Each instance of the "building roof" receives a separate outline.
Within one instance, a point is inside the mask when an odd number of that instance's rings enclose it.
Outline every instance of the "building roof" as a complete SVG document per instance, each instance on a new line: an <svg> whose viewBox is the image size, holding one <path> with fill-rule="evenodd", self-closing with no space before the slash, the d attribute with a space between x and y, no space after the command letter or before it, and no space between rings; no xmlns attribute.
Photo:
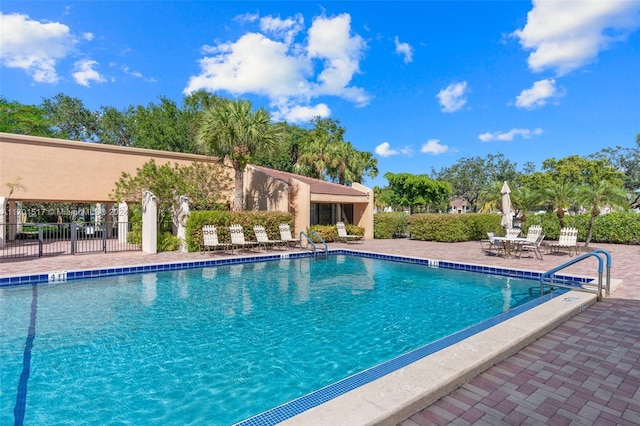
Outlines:
<svg viewBox="0 0 640 426"><path fill-rule="evenodd" d="M308 177L286 172L255 165L249 165L253 168L273 178L288 184L292 178L309 185L311 194L325 194L336 195L359 196L367 195L365 192L359 191L351 187L346 186Z"/></svg>

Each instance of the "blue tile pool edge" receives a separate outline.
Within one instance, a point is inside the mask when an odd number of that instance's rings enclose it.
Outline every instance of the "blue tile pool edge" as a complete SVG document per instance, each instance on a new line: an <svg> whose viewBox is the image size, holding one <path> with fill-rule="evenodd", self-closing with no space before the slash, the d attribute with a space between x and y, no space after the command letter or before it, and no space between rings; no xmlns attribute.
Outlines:
<svg viewBox="0 0 640 426"><path fill-rule="evenodd" d="M538 306L569 291L565 289L560 289L529 302L525 303L482 322L428 344L336 382L305 395L263 412L237 423L233 426L255 426L274 425L320 405L346 393L367 384L452 345L460 342L472 336L506 321L520 314Z"/></svg>
<svg viewBox="0 0 640 426"><path fill-rule="evenodd" d="M156 264L125 266L84 270L58 271L53 271L28 275L16 275L4 277L0 277L0 287L16 286L68 281L81 279L167 271L240 264L260 262L314 257L312 252L294 252L291 253L268 254L250 257L239 257L161 264ZM539 281L541 273L532 271L487 266L421 258L382 254L377 253L343 249L333 249L328 251L327 255L347 255L384 260L442 268ZM575 283L577 285L592 282L593 278L578 277L566 275L555 275L556 278ZM67 273L63 280L51 280L50 275L59 272ZM321 258L324 254L316 253L316 257Z"/></svg>

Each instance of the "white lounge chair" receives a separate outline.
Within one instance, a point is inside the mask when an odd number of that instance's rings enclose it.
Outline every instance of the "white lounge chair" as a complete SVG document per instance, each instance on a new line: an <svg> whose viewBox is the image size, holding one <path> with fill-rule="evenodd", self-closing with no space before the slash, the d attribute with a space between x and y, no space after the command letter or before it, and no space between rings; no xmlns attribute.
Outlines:
<svg viewBox="0 0 640 426"><path fill-rule="evenodd" d="M232 254L234 249L242 248L243 249L248 248L252 248L258 245L257 241L246 241L244 235L242 226L238 224L234 224L229 227L231 239Z"/></svg>
<svg viewBox="0 0 640 426"><path fill-rule="evenodd" d="M558 252L562 249L566 249L571 257L574 251L577 256L578 252L577 240L578 232L577 228L562 228L560 232L559 239L557 243L548 244L547 247L551 252Z"/></svg>
<svg viewBox="0 0 640 426"><path fill-rule="evenodd" d="M293 238L291 232L289 224L284 223L279 225L280 236L283 243L286 243L289 248L295 248L296 246L300 247L300 240Z"/></svg>
<svg viewBox="0 0 640 426"><path fill-rule="evenodd" d="M212 225L204 225L202 228L203 242L200 248L203 255L208 250L221 248L225 249L231 245L227 243L220 243L218 238L216 226Z"/></svg>
<svg viewBox="0 0 640 426"><path fill-rule="evenodd" d="M263 246L266 251L269 246L274 247L278 245L282 245L284 242L281 240L271 240L268 236L264 227L262 226L254 226L254 231L258 245Z"/></svg>
<svg viewBox="0 0 640 426"><path fill-rule="evenodd" d="M345 224L342 222L337 222L336 225L338 233L338 240L344 242L350 243L351 242L363 242L364 237L360 235L353 235L347 233Z"/></svg>

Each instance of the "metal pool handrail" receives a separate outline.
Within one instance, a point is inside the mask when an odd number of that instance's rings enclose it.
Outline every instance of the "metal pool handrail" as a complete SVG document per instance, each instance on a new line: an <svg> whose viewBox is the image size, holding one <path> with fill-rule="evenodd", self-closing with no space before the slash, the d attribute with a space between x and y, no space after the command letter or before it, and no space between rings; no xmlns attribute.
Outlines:
<svg viewBox="0 0 640 426"><path fill-rule="evenodd" d="M600 301L602 297L602 289L603 267L604 261L602 256L606 257L606 263L607 271L605 292L606 296L610 296L610 280L611 256L608 251L601 249L595 249L592 251L581 255L561 265L541 274L540 279L540 294L544 295L544 288L545 284L551 286L566 288L593 293L593 290L582 287L578 287L571 284L564 284L556 281L554 275L559 271L565 268L592 256L597 258L599 263L598 270L598 277L597 300Z"/></svg>
<svg viewBox="0 0 640 426"><path fill-rule="evenodd" d="M308 236L304 231L300 231L300 239L302 242L302 237L304 237L312 248L312 252L314 253L314 258L316 255L316 245L311 237L316 237L324 246L324 251L323 251L326 257L328 254L328 246L324 239L314 230L312 230Z"/></svg>

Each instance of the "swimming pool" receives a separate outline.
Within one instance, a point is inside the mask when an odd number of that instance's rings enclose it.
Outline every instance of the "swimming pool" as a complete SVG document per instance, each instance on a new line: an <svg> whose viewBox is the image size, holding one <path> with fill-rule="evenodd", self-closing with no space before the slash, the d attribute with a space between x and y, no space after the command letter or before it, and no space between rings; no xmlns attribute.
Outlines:
<svg viewBox="0 0 640 426"><path fill-rule="evenodd" d="M3 364L0 423L8 423L20 397L26 397L23 413L28 423L63 423L70 419L88 424L111 422L133 423L230 424L412 350L451 333L486 319L529 299L529 289L535 282L349 256L337 255L324 260L296 259L93 279L53 285L24 286L0 289L0 312L3 328L0 337L0 360ZM30 377L25 381L23 358L31 342ZM344 273L341 281L335 272Z"/></svg>

